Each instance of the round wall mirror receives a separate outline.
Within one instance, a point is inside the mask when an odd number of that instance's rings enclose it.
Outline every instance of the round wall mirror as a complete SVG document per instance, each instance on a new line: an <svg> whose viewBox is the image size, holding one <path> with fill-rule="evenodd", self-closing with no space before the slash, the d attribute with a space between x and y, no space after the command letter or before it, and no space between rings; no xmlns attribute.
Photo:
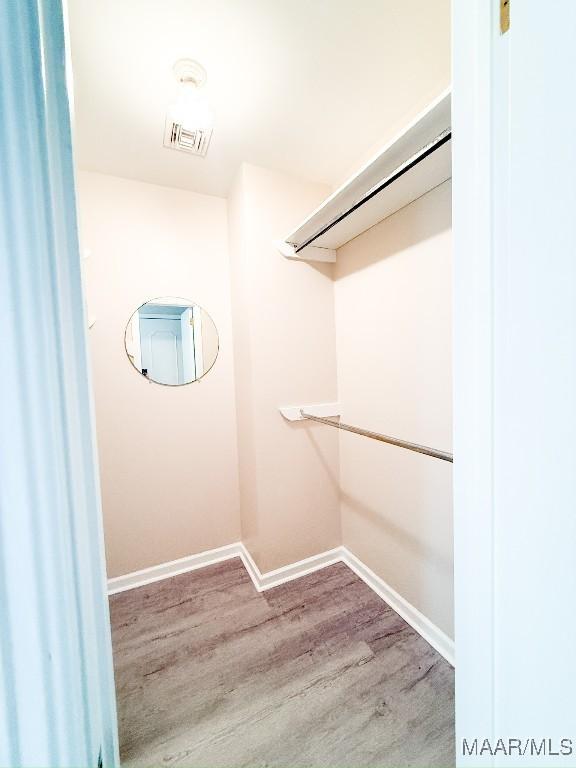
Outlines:
<svg viewBox="0 0 576 768"><path fill-rule="evenodd" d="M139 307L130 317L125 332L125 347L130 362L140 374L157 383L172 386L184 385L198 380L210 370L217 358L219 346L218 333L212 318L202 307L186 299L171 297L162 297L150 300Z"/></svg>

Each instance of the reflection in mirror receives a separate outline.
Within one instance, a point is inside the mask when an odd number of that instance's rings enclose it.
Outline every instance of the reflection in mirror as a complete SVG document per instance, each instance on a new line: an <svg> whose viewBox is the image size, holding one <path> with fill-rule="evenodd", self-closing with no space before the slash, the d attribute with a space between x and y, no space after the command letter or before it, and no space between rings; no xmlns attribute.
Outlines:
<svg viewBox="0 0 576 768"><path fill-rule="evenodd" d="M201 307L188 300L174 297L164 297L151 300L140 306L131 316L125 331L125 345L127 354L134 367L149 380L162 384L176 386L190 383L199 379L207 373L216 361L219 346L217 329L210 315Z"/></svg>

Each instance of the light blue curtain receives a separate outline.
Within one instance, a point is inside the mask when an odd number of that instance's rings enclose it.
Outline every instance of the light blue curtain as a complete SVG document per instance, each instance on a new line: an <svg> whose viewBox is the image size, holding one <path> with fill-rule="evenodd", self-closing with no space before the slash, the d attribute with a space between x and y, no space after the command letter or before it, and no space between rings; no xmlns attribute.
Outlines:
<svg viewBox="0 0 576 768"><path fill-rule="evenodd" d="M110 634L106 594L98 478L95 457L79 254L61 0L0 0L0 345L2 369L0 387L0 766L83 766L115 766L118 761Z"/></svg>

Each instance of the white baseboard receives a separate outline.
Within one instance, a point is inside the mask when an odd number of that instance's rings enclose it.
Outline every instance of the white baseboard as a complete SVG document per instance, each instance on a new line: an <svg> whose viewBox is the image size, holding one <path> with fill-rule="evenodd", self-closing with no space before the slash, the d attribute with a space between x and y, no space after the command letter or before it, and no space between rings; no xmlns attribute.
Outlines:
<svg viewBox="0 0 576 768"><path fill-rule="evenodd" d="M342 561L357 575L380 597L414 629L453 666L455 666L455 654L454 641L377 575L352 553L342 546L343 554Z"/></svg>
<svg viewBox="0 0 576 768"><path fill-rule="evenodd" d="M165 563L108 580L108 594L111 595L236 557L240 557L257 591L261 592L306 575L338 562L343 562L454 667L454 641L450 638L346 548L342 546L262 574L243 542L237 542L226 546Z"/></svg>
<svg viewBox="0 0 576 768"><path fill-rule="evenodd" d="M142 586L164 579L201 568L236 557L243 557L244 547L241 541L228 545L157 565L108 580L108 594L111 595Z"/></svg>
<svg viewBox="0 0 576 768"><path fill-rule="evenodd" d="M268 572L262 573L244 545L242 558L246 568L251 577L255 587L260 592L270 589L279 585L306 575L343 560L341 547L324 552Z"/></svg>
<svg viewBox="0 0 576 768"><path fill-rule="evenodd" d="M257 591L261 592L313 572L342 560L342 547L340 547L262 574L243 542L237 542L215 549L209 550L172 561L129 573L125 575L108 579L108 594L112 595L201 568L236 557L240 557Z"/></svg>

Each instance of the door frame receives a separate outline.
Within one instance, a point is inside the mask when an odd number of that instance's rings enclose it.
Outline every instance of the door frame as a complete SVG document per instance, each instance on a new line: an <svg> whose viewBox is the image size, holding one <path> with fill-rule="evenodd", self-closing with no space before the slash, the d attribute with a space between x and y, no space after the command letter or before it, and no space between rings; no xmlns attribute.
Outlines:
<svg viewBox="0 0 576 768"><path fill-rule="evenodd" d="M0 738L0 764L8 766L119 766L116 707L104 555L104 544L84 304L77 227L66 48L62 3L58 0L0 3L0 45L4 70L0 92L0 303L4 309L2 330L3 370L0 380Z"/></svg>
<svg viewBox="0 0 576 768"><path fill-rule="evenodd" d="M458 766L576 765L573 652L576 645L576 620L572 607L576 590L576 493L574 450L576 430L576 192L574 186L576 115L572 100L575 56L576 5L573 0L555 0L553 10L537 0L511 0L509 29L501 31L500 0L453 0L453 102L454 372L454 456L456 701L456 757ZM464 739L492 743L482 754L464 751ZM510 749L512 740L529 744L522 756Z"/></svg>
<svg viewBox="0 0 576 768"><path fill-rule="evenodd" d="M493 202L494 180L492 119L495 111L493 81L496 11L499 0L453 0L452 25L453 235L454 265L453 269L454 461L454 540L456 697L456 759L459 766L473 764L462 758L460 746L463 738L479 734L491 740L494 736L494 543L494 465L493 456L494 422L493 382L494 372L493 241L495 229Z"/></svg>

